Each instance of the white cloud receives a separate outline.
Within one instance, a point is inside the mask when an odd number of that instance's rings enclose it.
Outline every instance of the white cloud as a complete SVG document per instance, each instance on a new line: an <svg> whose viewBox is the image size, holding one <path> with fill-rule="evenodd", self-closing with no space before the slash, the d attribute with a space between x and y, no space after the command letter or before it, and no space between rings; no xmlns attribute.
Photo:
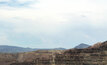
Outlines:
<svg viewBox="0 0 107 65"><path fill-rule="evenodd" d="M17 2L22 3L35 1L37 0L16 0ZM9 2L13 0L11 0L0 0L0 2Z"/></svg>
<svg viewBox="0 0 107 65"><path fill-rule="evenodd" d="M19 33L27 33L40 36L38 35L44 34L48 36L60 35L62 32L66 32L65 30L72 30L76 31L72 33L79 32L74 30L78 29L76 28L80 29L81 27L84 28L86 26L93 27L91 28L98 29L105 29L106 25L107 18L106 20L107 14L107 10L105 0L87 0L37 0L39 1L38 3L34 2L34 3L29 5L29 7L22 8L22 7L17 8L13 7L5 6L5 9L4 7L0 8L0 16L1 20L5 21L12 24L14 27L15 28L11 30L14 32ZM23 3L27 1L36 1L34 0L18 0L18 2ZM93 37L87 34L86 37L84 33L83 34L83 35L78 34L78 35L83 36L87 38L91 38ZM48 42L49 43L53 41L47 39L47 41L44 36L43 40L44 42ZM6 0L8 1L10 0ZM66 33L65 34L66 36Z"/></svg>
<svg viewBox="0 0 107 65"><path fill-rule="evenodd" d="M0 2L9 2L11 0L0 0Z"/></svg>
<svg viewBox="0 0 107 65"><path fill-rule="evenodd" d="M33 3L32 4L37 2L37 0L17 0L17 2L21 4L22 2L22 4L25 3L31 3L29 4Z"/></svg>
<svg viewBox="0 0 107 65"><path fill-rule="evenodd" d="M45 31L49 32L47 31L52 31L51 33L55 31L58 31L60 27L69 25L74 26L73 24L77 25L77 23L82 23L87 22L89 25L97 27L101 26L105 21L102 20L106 20L106 9L104 5L103 7L104 3L101 7L97 2L98 1L94 2L89 0L74 0L76 1L72 0L39 0L40 3L37 3L29 6L34 8L33 9L31 8L16 8L0 9L0 14L1 18L7 19L7 21L10 20L9 22L14 23L17 27L15 28L19 28L20 31L24 31L28 25L30 25L29 30L30 28L33 32L33 30L39 28L37 29L41 29L37 31L41 31L41 30L45 32ZM27 1L25 0L19 0L17 1L23 2ZM28 20L29 20L29 22L25 21ZM81 17L84 16L86 17ZM31 32L30 30L29 32ZM15 18L17 19L14 19Z"/></svg>
<svg viewBox="0 0 107 65"><path fill-rule="evenodd" d="M10 45L12 43L8 38L6 34L2 33L0 35L0 45L8 45L9 44Z"/></svg>

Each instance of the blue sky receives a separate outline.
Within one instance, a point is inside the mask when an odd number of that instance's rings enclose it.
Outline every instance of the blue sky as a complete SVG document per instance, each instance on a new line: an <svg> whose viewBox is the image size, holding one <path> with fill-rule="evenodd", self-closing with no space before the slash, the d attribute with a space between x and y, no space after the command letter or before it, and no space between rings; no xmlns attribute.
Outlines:
<svg viewBox="0 0 107 65"><path fill-rule="evenodd" d="M72 48L77 45L81 43L85 43L91 45L92 45L98 42L102 42L107 40L107 18L107 1L105 0L0 0L0 45L9 45L25 47L38 48L52 48L61 47L68 48Z"/></svg>

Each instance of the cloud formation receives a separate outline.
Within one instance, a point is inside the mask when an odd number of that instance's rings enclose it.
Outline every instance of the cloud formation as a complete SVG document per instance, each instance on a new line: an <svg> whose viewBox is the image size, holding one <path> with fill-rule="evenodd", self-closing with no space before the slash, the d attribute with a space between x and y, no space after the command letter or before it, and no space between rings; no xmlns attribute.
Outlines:
<svg viewBox="0 0 107 65"><path fill-rule="evenodd" d="M107 27L106 23L107 19L106 20L107 12L107 7L106 9L107 4L104 2L107 2L107 1L103 0L63 0L3 0L5 1L0 0L0 24L1 24L0 28L0 32L1 32L7 35L5 36L8 37L10 41L14 43L13 45L18 45L22 46L26 44L27 44L26 47L28 46L33 47L62 47L71 48L78 44L82 43L86 43L89 44L89 43L93 44L93 43L106 40L106 25ZM10 44L9 45L11 44L7 43L6 44ZM5 42L4 44L5 45Z"/></svg>
<svg viewBox="0 0 107 65"><path fill-rule="evenodd" d="M37 0L0 0L0 5L2 6L15 7L24 7L29 5L36 1Z"/></svg>

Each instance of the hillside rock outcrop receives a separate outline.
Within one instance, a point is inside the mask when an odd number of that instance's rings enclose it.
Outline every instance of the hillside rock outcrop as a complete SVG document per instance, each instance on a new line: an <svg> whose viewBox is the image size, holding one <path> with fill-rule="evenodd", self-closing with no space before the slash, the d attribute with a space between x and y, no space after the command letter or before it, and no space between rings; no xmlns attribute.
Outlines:
<svg viewBox="0 0 107 65"><path fill-rule="evenodd" d="M98 43L94 45L87 48L81 49L71 49L59 51L60 50L39 50L34 52L30 52L15 54L0 54L0 63L4 63L2 62L8 63L3 65L107 65L107 40L106 42L100 43Z"/></svg>

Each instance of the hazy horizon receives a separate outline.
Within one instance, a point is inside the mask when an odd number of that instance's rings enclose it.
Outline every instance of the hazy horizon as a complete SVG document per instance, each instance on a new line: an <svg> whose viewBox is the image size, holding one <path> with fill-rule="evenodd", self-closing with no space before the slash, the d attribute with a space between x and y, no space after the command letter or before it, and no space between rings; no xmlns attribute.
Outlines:
<svg viewBox="0 0 107 65"><path fill-rule="evenodd" d="M72 48L78 45L79 44L83 43L87 44L92 45L98 42L103 42L107 40L107 28L106 30L107 22L107 7L106 0L0 0L0 45L18 46L22 47L39 48L56 48L60 47L65 48Z"/></svg>

